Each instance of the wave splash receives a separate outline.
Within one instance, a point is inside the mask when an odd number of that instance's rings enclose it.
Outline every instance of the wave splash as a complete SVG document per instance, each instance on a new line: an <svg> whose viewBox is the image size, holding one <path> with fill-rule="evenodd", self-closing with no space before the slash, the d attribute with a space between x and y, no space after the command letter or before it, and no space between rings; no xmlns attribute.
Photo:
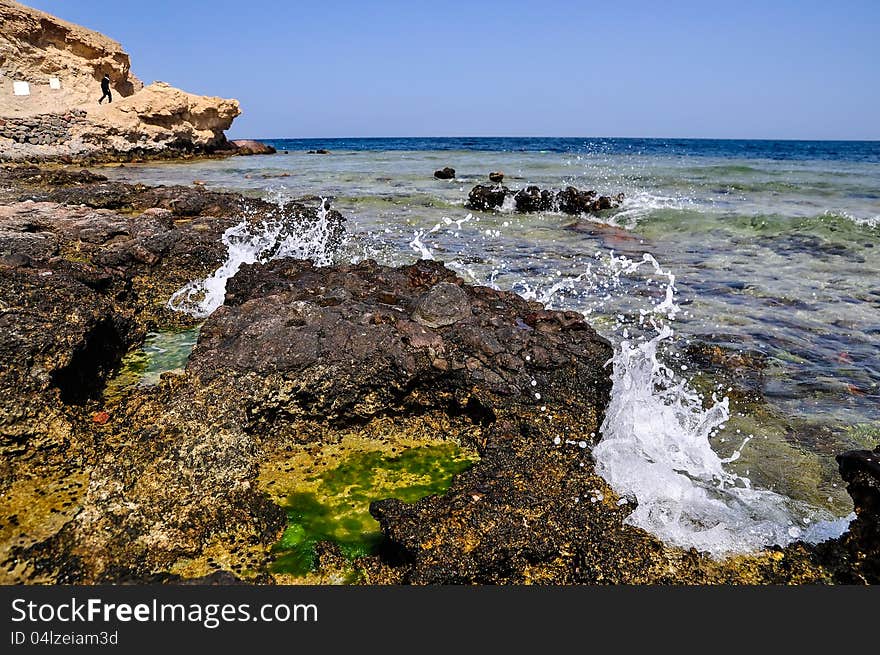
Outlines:
<svg viewBox="0 0 880 655"><path fill-rule="evenodd" d="M314 219L305 220L301 213L287 210L283 199L277 198L278 210L268 219L256 224L245 219L225 231L221 239L227 249L227 258L213 274L204 279L192 281L172 295L167 305L170 309L186 313L198 318L205 318L223 304L227 281L237 273L242 265L267 262L283 258L309 259L317 266L331 265L340 240L340 229L330 210L328 201L322 198Z"/></svg>
<svg viewBox="0 0 880 655"><path fill-rule="evenodd" d="M627 329L610 362L613 366L611 399L600 431L602 438L593 451L597 471L620 496L636 501L636 507L625 522L645 530L674 546L696 549L716 557L751 552L775 545L783 546L799 539L813 544L842 535L855 515L836 519L828 512L769 490L752 488L749 479L726 470L725 465L738 459L748 437L729 458L721 458L711 446L711 439L721 433L730 416L728 399L713 395L711 405L705 409L703 398L659 359L658 348L675 334L663 317L672 322L679 310L674 298L674 276L664 271L650 254L640 263L612 256L610 261L617 270L630 273L646 262L653 266L654 274L667 277L665 299L648 311L641 311L640 324L650 326L654 336L629 339Z"/></svg>
<svg viewBox="0 0 880 655"><path fill-rule="evenodd" d="M823 509L770 490L753 488L749 478L727 470L748 443L748 436L729 457L722 457L711 447L714 439L721 438L730 416L729 399L713 394L709 403L663 361L662 350L676 338L672 325L682 310L676 299L676 277L647 252L635 260L612 252L597 256L578 275L548 274L501 281L498 267L482 275L465 264L461 257L446 264L475 281L497 289L505 287L551 308L579 310L589 318L617 316L611 331L615 334L611 399L600 431L601 439L592 452L597 471L619 495L636 505L626 522L646 530L672 546L695 549L717 558L758 551L775 545L784 546L799 539L812 544L841 536L855 516L836 517ZM418 257L431 259L435 257L429 237L441 230L457 233L472 217L459 221L444 220L431 229L416 231L409 247ZM621 313L621 300L629 307L628 317ZM651 299L649 304L640 299L639 288ZM489 240L495 235L481 231Z"/></svg>

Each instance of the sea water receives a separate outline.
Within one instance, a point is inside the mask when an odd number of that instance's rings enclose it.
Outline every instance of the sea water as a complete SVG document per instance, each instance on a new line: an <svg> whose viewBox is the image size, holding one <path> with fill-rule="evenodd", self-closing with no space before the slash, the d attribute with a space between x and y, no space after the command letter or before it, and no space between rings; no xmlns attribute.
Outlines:
<svg viewBox="0 0 880 655"><path fill-rule="evenodd" d="M191 282L171 302L201 317L218 307L226 281L242 262L261 261L265 254L308 257L320 265L371 258L392 266L428 257L443 261L468 281L514 291L553 308L578 310L615 345L612 398L595 453L597 468L619 495L638 502L628 520L673 543L721 556L800 539L817 541L843 531L852 508L836 472L835 453L880 442L880 143L595 139L471 139L274 140L280 155L176 164L163 163L108 170L111 176L152 183L182 183L201 178L209 187L280 199L325 195L348 219L349 238L340 252L328 253L320 233L299 235L280 249L268 248L283 232L276 221L257 230L243 223L223 235L230 257L212 277ZM506 186L577 187L627 195L621 208L590 217L469 211L464 205L468 191L492 170L504 171ZM751 397L737 396L729 378L688 366L687 350L693 344L713 344L762 362ZM448 165L456 169L455 180L434 180L433 171ZM321 147L330 155L306 154Z"/></svg>

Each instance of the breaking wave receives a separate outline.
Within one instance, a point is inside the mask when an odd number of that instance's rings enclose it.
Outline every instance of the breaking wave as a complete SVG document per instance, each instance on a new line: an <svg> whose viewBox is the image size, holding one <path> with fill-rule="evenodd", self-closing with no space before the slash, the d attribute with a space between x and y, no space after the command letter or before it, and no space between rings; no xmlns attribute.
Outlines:
<svg viewBox="0 0 880 655"><path fill-rule="evenodd" d="M332 264L338 232L330 216L329 203L322 198L314 220L304 220L303 216L285 211L283 199L278 199L279 207L274 216L257 224L244 220L225 231L221 239L227 250L226 260L213 274L203 279L192 281L172 295L168 303L169 308L200 318L206 317L223 304L227 281L237 273L242 265L267 262L283 258L306 259L321 267Z"/></svg>
<svg viewBox="0 0 880 655"><path fill-rule="evenodd" d="M711 448L711 442L729 419L728 399L713 396L710 408L704 408L702 398L658 359L658 346L674 334L667 324L653 338L640 342L624 340L617 346L613 360L611 399L600 431L603 438L593 451L597 471L618 494L636 502L636 507L625 522L644 529L672 545L704 551L716 557L748 552L775 545L783 546L798 539L814 543L838 536L846 530L853 516L836 519L829 513L771 491L752 488L748 478L729 472L724 466L738 458L748 436L730 458L722 458Z"/></svg>

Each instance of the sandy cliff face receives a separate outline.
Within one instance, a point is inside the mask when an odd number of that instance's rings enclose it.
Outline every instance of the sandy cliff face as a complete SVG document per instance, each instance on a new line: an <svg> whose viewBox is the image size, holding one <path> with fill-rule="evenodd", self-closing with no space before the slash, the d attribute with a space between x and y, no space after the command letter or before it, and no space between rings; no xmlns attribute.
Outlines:
<svg viewBox="0 0 880 655"><path fill-rule="evenodd" d="M131 96L112 103L89 108L88 116L94 120L92 130L83 133L83 138L96 142L103 141L105 149L123 151L136 147L154 151L166 148L195 149L212 149L224 146L226 142L224 131L230 127L233 119L240 114L239 103L235 100L190 94L175 88L163 82L154 82Z"/></svg>
<svg viewBox="0 0 880 655"><path fill-rule="evenodd" d="M147 86L132 74L129 56L119 43L103 35L9 0L0 0L0 160L29 160L69 158L118 159L207 152L228 147L224 132L240 112L238 101L190 94L159 81ZM100 81L104 74L109 74L114 98L113 104L97 105L101 94ZM14 82L28 82L29 95L14 95Z"/></svg>
<svg viewBox="0 0 880 655"><path fill-rule="evenodd" d="M143 88L142 82L132 74L129 56L119 43L99 33L67 22L9 0L0 0L0 102L4 115L32 115L93 103L100 97L100 79L105 73L111 75L112 89L119 96L129 96ZM31 96L13 96L13 80L27 81L30 87ZM61 89L50 89L49 82L52 77L59 78Z"/></svg>

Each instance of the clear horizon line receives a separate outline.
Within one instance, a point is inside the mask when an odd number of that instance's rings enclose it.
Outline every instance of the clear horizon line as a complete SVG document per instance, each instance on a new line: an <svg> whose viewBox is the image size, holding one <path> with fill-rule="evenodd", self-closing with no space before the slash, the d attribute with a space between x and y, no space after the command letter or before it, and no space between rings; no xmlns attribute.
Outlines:
<svg viewBox="0 0 880 655"><path fill-rule="evenodd" d="M398 139L585 139L654 140L724 141L811 142L864 143L880 143L880 138L793 138L789 137L781 138L759 137L693 137L671 136L602 136L526 135L513 136L509 135L464 135L444 136L409 135L405 136L353 136L265 137L237 137L242 139L265 140L292 140L297 141L316 140L344 140L371 139L375 140Z"/></svg>

